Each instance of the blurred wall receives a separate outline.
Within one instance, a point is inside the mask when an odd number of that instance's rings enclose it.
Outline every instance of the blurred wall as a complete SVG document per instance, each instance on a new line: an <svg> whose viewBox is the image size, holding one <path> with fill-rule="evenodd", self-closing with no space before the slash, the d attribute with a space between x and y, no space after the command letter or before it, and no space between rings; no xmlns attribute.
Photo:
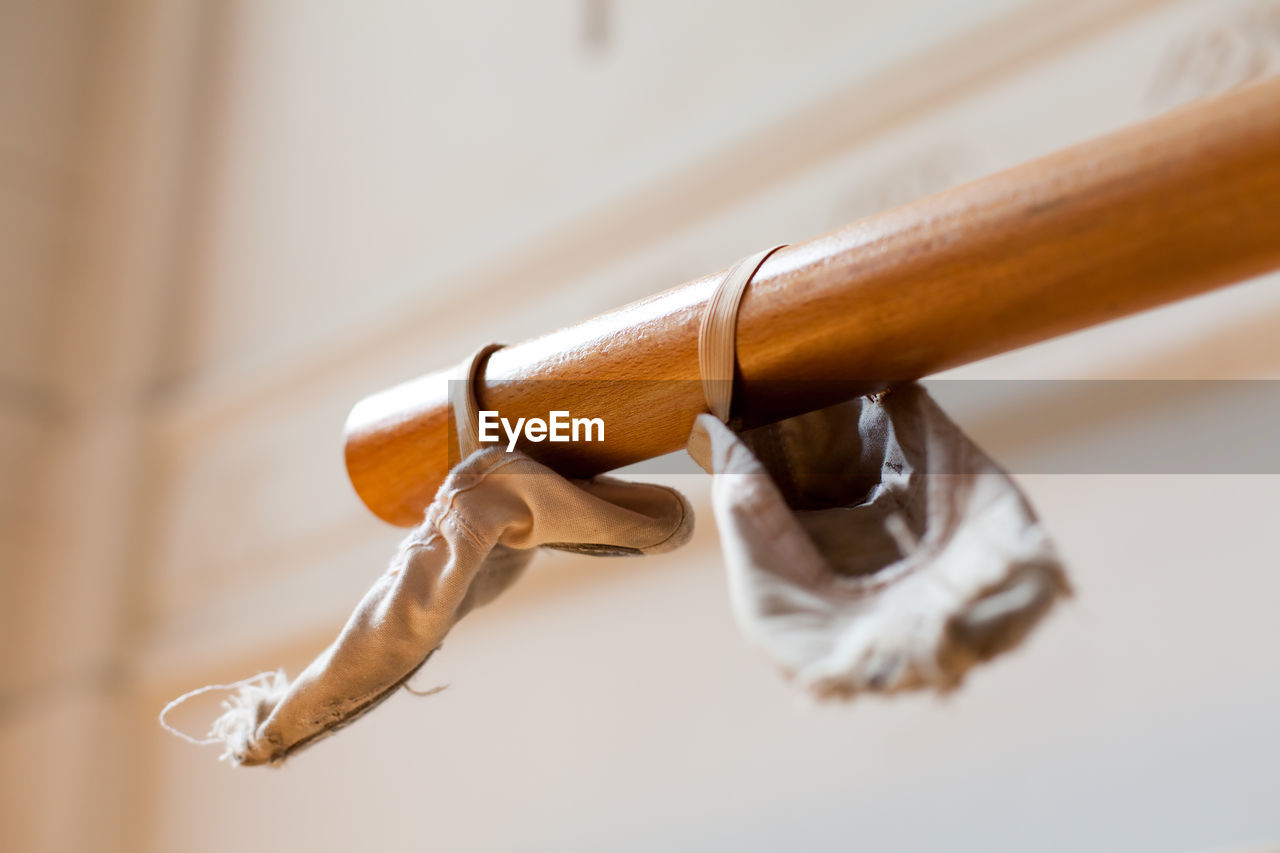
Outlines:
<svg viewBox="0 0 1280 853"><path fill-rule="evenodd" d="M131 819L134 750L123 728L131 655L127 635L138 629L136 589L147 580L137 561L138 496L145 479L145 410L157 357L150 330L163 308L176 161L186 87L182 73L193 46L178 23L188 10L180 3L151 6L55 0L47 3L0 3L0 198L4 225L0 238L0 422L3 499L0 719L3 794L0 798L0 847L19 850L112 848Z"/></svg>
<svg viewBox="0 0 1280 853"><path fill-rule="evenodd" d="M666 474L693 497L702 526L688 549L633 564L548 553L510 596L468 618L418 679L453 687L427 700L406 694L278 771L232 770L154 726L157 709L183 690L283 665L294 673L332 637L402 535L371 518L351 492L341 466L341 424L352 402L373 389L456 361L483 341L528 338L723 266L758 246L801 238L1273 72L1280 66L1280 3L1212 0L708 3L598 1L454 4L172 0L0 2L0 587L5 645L0 720L0 849L206 850L433 846L449 850L1220 849L1280 838L1276 578L1266 533L1280 487L1275 476L1025 476L1070 565L1080 594L1016 655L976 674L960 694L813 708L798 700L733 631L703 478ZM1280 294L1271 278L952 371L954 378L1280 378ZM982 441L1015 431L1023 443L1063 441L1062 426L1029 400L955 413ZM185 710L175 722L197 733L217 709L215 701ZM1167 430L1159 412L1137 412L1131 430Z"/></svg>

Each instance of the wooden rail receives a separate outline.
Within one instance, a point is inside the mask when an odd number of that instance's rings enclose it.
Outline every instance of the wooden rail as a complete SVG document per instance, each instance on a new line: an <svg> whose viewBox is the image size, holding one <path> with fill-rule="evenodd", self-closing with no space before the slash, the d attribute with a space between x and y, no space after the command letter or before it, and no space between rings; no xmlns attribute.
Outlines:
<svg viewBox="0 0 1280 853"><path fill-rule="evenodd" d="M774 254L759 270L743 302L738 326L739 406L749 421L783 418L898 381L910 379L1220 287L1280 267L1280 77L1160 117L866 219ZM477 387L480 406L508 417L546 417L551 409L605 419L605 442L521 443L522 450L566 473L585 476L680 449L704 403L698 379L697 336L701 312L723 272L693 281L580 324L500 350L491 356ZM451 368L372 395L355 406L347 423L346 464L355 490L374 513L395 525L417 524L454 458L448 402Z"/></svg>

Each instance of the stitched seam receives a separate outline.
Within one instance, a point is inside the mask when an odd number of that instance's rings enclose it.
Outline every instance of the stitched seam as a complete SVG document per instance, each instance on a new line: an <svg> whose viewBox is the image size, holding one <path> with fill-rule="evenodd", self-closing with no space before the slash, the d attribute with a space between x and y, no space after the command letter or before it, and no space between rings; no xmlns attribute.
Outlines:
<svg viewBox="0 0 1280 853"><path fill-rule="evenodd" d="M669 541L683 528L687 515L685 502L677 497L677 501L680 511L680 516L677 523L667 535L658 541L641 547L644 549L649 549L657 547ZM670 493L670 490L657 486L649 486Z"/></svg>

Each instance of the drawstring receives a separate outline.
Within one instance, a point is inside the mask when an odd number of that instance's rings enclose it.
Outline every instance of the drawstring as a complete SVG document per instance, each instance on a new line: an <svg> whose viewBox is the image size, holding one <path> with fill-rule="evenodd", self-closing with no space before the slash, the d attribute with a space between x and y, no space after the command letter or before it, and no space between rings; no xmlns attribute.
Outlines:
<svg viewBox="0 0 1280 853"><path fill-rule="evenodd" d="M736 339L738 311L747 287L765 260L779 249L784 248L784 244L751 255L737 262L726 274L709 300L700 325L698 345L700 375L708 410L724 423L730 419L736 362Z"/></svg>
<svg viewBox="0 0 1280 853"><path fill-rule="evenodd" d="M212 733L202 739L198 739L170 725L167 721L167 715L189 700L203 694L217 690L235 691L243 687L254 686L267 688L273 680L284 677L283 671L264 671L245 679L229 684L219 684L209 685L187 692L167 704L160 713L158 719L161 726L172 734L196 745L208 745L221 742L222 738ZM224 709L230 710L230 703L224 700L222 704Z"/></svg>

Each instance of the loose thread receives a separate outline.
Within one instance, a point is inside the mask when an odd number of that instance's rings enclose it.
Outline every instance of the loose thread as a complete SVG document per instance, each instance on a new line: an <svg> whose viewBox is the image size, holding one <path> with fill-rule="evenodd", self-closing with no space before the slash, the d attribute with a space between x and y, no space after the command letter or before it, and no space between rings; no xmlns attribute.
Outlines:
<svg viewBox="0 0 1280 853"><path fill-rule="evenodd" d="M190 743L197 745L211 745L221 742L222 738L212 734L202 739L196 738L167 723L168 714L192 698L217 690L235 690L258 683L265 687L268 680L280 675L279 671L266 671L230 684L219 684L209 685L187 692L168 703L159 714L158 721L162 728ZM228 703L223 701L223 707L227 709Z"/></svg>
<svg viewBox="0 0 1280 853"><path fill-rule="evenodd" d="M401 686L404 690L416 696L425 697L440 693L451 685L444 684L422 691L414 689L407 682Z"/></svg>

